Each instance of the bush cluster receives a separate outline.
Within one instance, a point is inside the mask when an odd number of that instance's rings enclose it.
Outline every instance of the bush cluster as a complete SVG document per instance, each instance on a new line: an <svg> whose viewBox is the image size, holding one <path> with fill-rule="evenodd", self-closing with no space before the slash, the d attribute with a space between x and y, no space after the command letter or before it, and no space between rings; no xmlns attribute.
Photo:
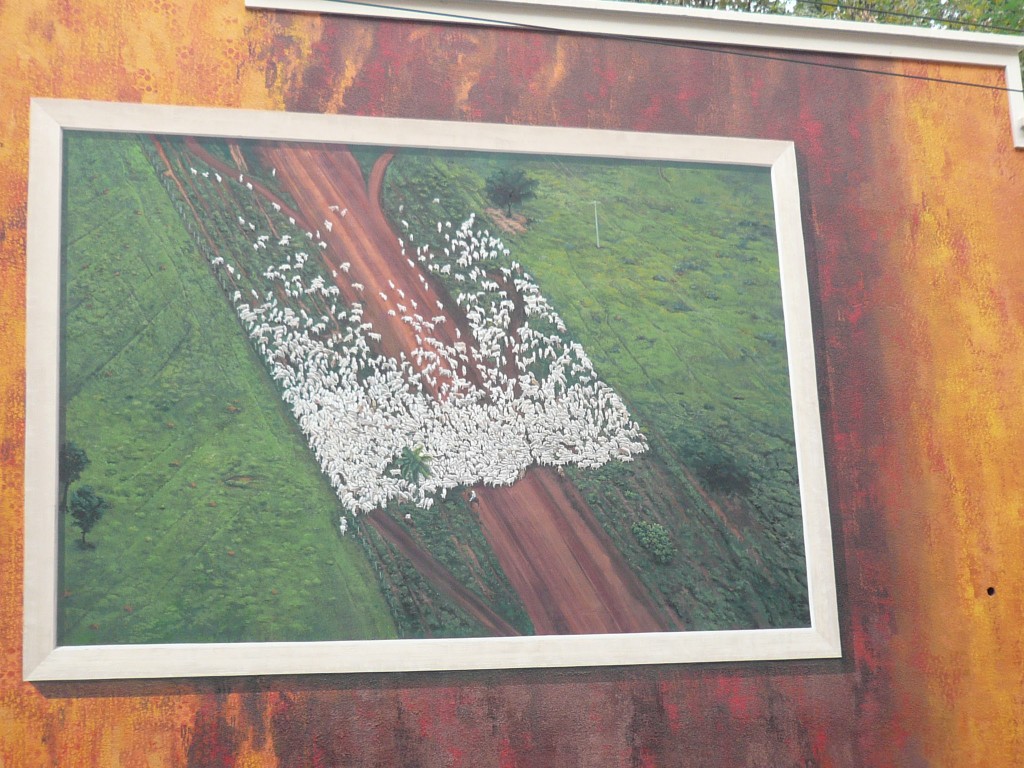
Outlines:
<svg viewBox="0 0 1024 768"><path fill-rule="evenodd" d="M653 558L658 564L666 564L672 561L676 554L677 550L664 526L657 523L646 521L637 521L632 526L631 531L640 544Z"/></svg>

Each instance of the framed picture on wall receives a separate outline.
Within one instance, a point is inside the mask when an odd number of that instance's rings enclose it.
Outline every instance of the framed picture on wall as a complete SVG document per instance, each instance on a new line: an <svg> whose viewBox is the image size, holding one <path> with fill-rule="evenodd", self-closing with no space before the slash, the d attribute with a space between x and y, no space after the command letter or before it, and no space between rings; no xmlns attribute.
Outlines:
<svg viewBox="0 0 1024 768"><path fill-rule="evenodd" d="M36 99L32 105L28 277L25 678L35 680L649 664L837 657L840 639L795 150L783 141Z"/></svg>

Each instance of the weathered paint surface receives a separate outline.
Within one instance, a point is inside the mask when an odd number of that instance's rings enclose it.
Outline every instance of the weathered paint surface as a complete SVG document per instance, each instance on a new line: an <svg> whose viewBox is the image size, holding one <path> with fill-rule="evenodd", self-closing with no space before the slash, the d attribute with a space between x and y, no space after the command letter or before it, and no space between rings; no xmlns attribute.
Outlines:
<svg viewBox="0 0 1024 768"><path fill-rule="evenodd" d="M1012 765L1024 754L1024 487L1019 396L1024 387L1024 275L1019 266L1024 200L1024 155L1010 146L1004 93L649 45L565 36L243 11L240 2L185 0L45 0L0 3L0 25L8 42L0 52L0 453L0 766L136 765L253 768L260 766L897 766ZM24 296L28 97L51 96L793 139L799 154L845 644L843 661L720 666L197 681L30 685L20 682ZM1001 85L997 72L950 66L870 62L870 67Z"/></svg>

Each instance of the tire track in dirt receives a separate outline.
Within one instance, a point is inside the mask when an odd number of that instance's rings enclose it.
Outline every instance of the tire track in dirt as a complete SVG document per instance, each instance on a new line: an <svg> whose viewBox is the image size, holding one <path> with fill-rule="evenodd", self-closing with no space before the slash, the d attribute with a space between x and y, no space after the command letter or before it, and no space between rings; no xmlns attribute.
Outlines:
<svg viewBox="0 0 1024 768"><path fill-rule="evenodd" d="M657 607L573 485L560 479L551 469L533 467L513 486L476 489L478 510L483 529L510 581L523 601L538 634L582 634L662 631L666 629Z"/></svg>
<svg viewBox="0 0 1024 768"><path fill-rule="evenodd" d="M411 561L418 572L437 590L451 599L470 614L496 636L513 636L521 634L514 627L498 614L478 595L457 580L445 566L421 548L415 540L401 524L381 510L376 510L368 516L369 523L387 540L395 546Z"/></svg>
<svg viewBox="0 0 1024 768"><path fill-rule="evenodd" d="M538 634L641 632L666 630L656 607L577 490L548 470L534 468L513 486L477 488L476 508L485 534L514 589L518 592ZM266 164L276 168L278 183L291 194L307 221L324 217L333 224L329 233L320 232L328 247L320 252L331 272L342 260L350 264L348 276L337 275L336 282L346 299L363 303L365 317L382 336L380 351L397 358L402 353L408 360L417 344L412 328L387 312L393 294L401 289L407 301L428 307L440 295L431 278L411 255L405 255L380 206L380 195L388 156L375 163L368 183L350 152L339 146L274 145L260 148ZM458 313L445 309L448 322L436 326L433 336L449 345L455 342L454 327L467 327ZM431 583L449 595L459 584L448 571L433 573ZM352 281L366 286L360 296L353 295ZM344 217L331 210L331 205L349 212Z"/></svg>
<svg viewBox="0 0 1024 768"><path fill-rule="evenodd" d="M193 137L186 137L184 141L189 151L209 166L229 178L233 178L238 169L233 168L212 155ZM284 213L296 220L297 224L308 227L308 222L304 221L301 212L295 211L288 202L282 199L271 190L256 180L249 180L253 187L253 192L262 196L279 205Z"/></svg>

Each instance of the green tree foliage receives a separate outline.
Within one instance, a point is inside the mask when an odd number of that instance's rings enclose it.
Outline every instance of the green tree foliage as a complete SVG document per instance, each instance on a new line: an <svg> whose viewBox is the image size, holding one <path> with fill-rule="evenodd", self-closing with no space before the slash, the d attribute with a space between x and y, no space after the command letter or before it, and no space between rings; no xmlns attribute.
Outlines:
<svg viewBox="0 0 1024 768"><path fill-rule="evenodd" d="M757 13L787 13L788 4L779 0L625 0L629 2L645 2L650 4L683 6L703 9L724 10Z"/></svg>
<svg viewBox="0 0 1024 768"><path fill-rule="evenodd" d="M508 216L512 216L512 207L536 196L537 180L528 176L522 169L500 169L487 178L485 185L485 194L496 205L505 208Z"/></svg>
<svg viewBox="0 0 1024 768"><path fill-rule="evenodd" d="M799 0L793 8L796 15L835 19L959 29L986 31L984 27L998 27L998 31L1021 30L1024 14L1024 0L992 0L981 2L974 0L958 0L954 2L944 2L940 0L878 0L874 2L827 3Z"/></svg>
<svg viewBox="0 0 1024 768"><path fill-rule="evenodd" d="M664 526L658 523L647 521L638 521L632 524L631 530L634 536L640 544L658 564L666 564L672 561L677 553L677 550Z"/></svg>
<svg viewBox="0 0 1024 768"><path fill-rule="evenodd" d="M70 512L75 524L81 531L81 546L87 547L86 536L102 517L109 504L103 497L98 495L90 485L82 485L70 494Z"/></svg>
<svg viewBox="0 0 1024 768"><path fill-rule="evenodd" d="M70 485L78 480L84 470L89 465L89 460L84 450L80 448L72 441L68 441L60 446L59 453L59 509L63 512L67 512L67 496Z"/></svg>
<svg viewBox="0 0 1024 768"><path fill-rule="evenodd" d="M422 479L430 476L430 457L426 455L421 447L413 448L406 446L396 461L396 465L400 476L411 484L416 484Z"/></svg>
<svg viewBox="0 0 1024 768"><path fill-rule="evenodd" d="M682 6L695 8L792 15L810 17L959 29L978 29L990 26L1003 33L1021 32L1024 25L1024 0L869 0L843 0L828 2L817 0L798 0L791 2L772 0L626 0L630 2L646 2L650 4Z"/></svg>

